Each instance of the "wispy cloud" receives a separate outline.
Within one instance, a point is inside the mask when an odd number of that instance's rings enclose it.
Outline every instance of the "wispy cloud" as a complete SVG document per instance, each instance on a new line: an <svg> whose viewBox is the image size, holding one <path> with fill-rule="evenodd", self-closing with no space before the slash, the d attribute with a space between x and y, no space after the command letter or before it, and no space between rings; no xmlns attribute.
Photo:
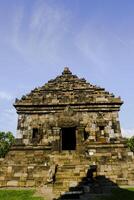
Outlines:
<svg viewBox="0 0 134 200"><path fill-rule="evenodd" d="M102 72L107 72L112 69L114 65L124 66L124 62L126 65L126 61L128 61L128 58L133 61L132 56L132 52L134 51L134 47L131 42L130 42L132 38L127 38L123 33L119 33L112 29L112 30L106 26L106 27L101 23L99 24L97 19L91 19L91 22L89 19L88 23L83 24L80 31L79 32L76 36L75 41L76 48L78 48L81 53L85 58L85 59L98 69ZM124 57L120 56L123 55Z"/></svg>
<svg viewBox="0 0 134 200"><path fill-rule="evenodd" d="M103 38L102 40L102 37L103 35L99 33L98 32L92 25L84 25L81 30L77 35L75 41L76 46L85 57L86 58L93 64L94 64L99 67L104 64L103 55L103 51L106 44L105 43Z"/></svg>
<svg viewBox="0 0 134 200"><path fill-rule="evenodd" d="M12 44L17 51L26 59L31 62L33 62L33 58L34 58L34 62L41 62L44 60L56 60L60 57L61 45L62 42L64 37L67 32L68 28L68 24L69 16L67 11L55 5L50 5L45 1L37 1L33 6L32 10L27 17L27 19L25 22L25 10L23 7L18 10L15 14L14 21L14 28L12 38L13 36Z"/></svg>
<svg viewBox="0 0 134 200"><path fill-rule="evenodd" d="M130 137L134 136L134 129L122 129L124 128L121 129L123 137Z"/></svg>
<svg viewBox="0 0 134 200"><path fill-rule="evenodd" d="M8 100L8 101L13 99L12 95L9 94L9 93L2 91L0 91L0 99L3 100Z"/></svg>

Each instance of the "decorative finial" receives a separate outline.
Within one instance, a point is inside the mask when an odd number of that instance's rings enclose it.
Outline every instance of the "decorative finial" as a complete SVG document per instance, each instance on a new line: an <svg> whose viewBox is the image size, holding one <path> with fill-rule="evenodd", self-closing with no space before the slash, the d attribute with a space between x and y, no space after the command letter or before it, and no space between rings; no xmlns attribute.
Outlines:
<svg viewBox="0 0 134 200"><path fill-rule="evenodd" d="M70 70L69 71L69 67L64 67L64 72L63 70L62 74L72 74Z"/></svg>

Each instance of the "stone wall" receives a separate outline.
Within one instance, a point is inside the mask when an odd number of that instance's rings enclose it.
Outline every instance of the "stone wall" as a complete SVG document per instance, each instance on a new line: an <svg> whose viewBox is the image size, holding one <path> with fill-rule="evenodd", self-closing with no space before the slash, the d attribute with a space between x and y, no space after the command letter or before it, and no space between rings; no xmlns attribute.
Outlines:
<svg viewBox="0 0 134 200"><path fill-rule="evenodd" d="M53 151L48 147L45 148L41 146L13 146L9 153L7 154L6 158L0 161L1 168L0 169L0 187L36 187L47 184L47 180L49 175L49 171L52 166L58 164L58 175L56 178L56 183L58 186L58 182L62 182L62 184L67 186L66 191L70 184L74 184L78 185L86 175L90 165L97 165L97 176L104 176L111 181L116 184L121 185L134 185L134 158L133 153L128 151L128 150L124 144L95 144L93 143L85 150L81 153L74 151L64 151L60 153L56 151ZM61 186L61 189L66 189L63 187Z"/></svg>
<svg viewBox="0 0 134 200"><path fill-rule="evenodd" d="M121 137L120 123L119 122L118 112L74 112L73 110L69 111L64 110L56 113L50 114L52 113L46 114L20 114L18 118L18 126L17 130L19 137L23 139L23 143L27 145L29 144L38 143L38 144L47 145L51 143L56 140L60 140L60 131L62 127L71 127L73 126L78 128L79 130L79 127L83 127L83 134L81 134L81 138L84 142L84 133L87 135L86 138L89 141L111 142L109 141L113 139L118 139L118 141ZM32 138L34 129L35 130L37 131L37 137L35 141Z"/></svg>

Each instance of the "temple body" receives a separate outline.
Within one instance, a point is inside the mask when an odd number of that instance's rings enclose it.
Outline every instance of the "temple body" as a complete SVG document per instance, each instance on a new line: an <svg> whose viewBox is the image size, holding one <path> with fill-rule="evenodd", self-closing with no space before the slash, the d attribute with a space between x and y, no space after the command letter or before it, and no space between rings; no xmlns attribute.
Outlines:
<svg viewBox="0 0 134 200"><path fill-rule="evenodd" d="M49 81L46 84L39 88L33 89L29 95L23 96L20 100L16 100L14 105L17 111L18 115L18 121L17 134L19 138L22 138L22 142L26 145L47 145L51 146L53 150L61 151L62 150L77 150L86 143L95 142L109 143L114 141L116 142L120 141L121 137L121 133L118 112L122 103L121 99L114 97L114 95L107 92L102 88L87 83L85 79L81 79L71 73L69 69L65 68L61 76L59 76L54 79Z"/></svg>

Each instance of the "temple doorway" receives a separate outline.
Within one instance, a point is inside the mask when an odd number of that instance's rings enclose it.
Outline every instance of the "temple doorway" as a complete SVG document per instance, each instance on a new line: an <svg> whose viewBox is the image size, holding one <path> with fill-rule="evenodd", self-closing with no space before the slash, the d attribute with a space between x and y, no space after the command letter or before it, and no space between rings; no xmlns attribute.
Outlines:
<svg viewBox="0 0 134 200"><path fill-rule="evenodd" d="M63 128L61 129L62 135L62 150L76 150L76 129L75 127L72 127L68 128Z"/></svg>

